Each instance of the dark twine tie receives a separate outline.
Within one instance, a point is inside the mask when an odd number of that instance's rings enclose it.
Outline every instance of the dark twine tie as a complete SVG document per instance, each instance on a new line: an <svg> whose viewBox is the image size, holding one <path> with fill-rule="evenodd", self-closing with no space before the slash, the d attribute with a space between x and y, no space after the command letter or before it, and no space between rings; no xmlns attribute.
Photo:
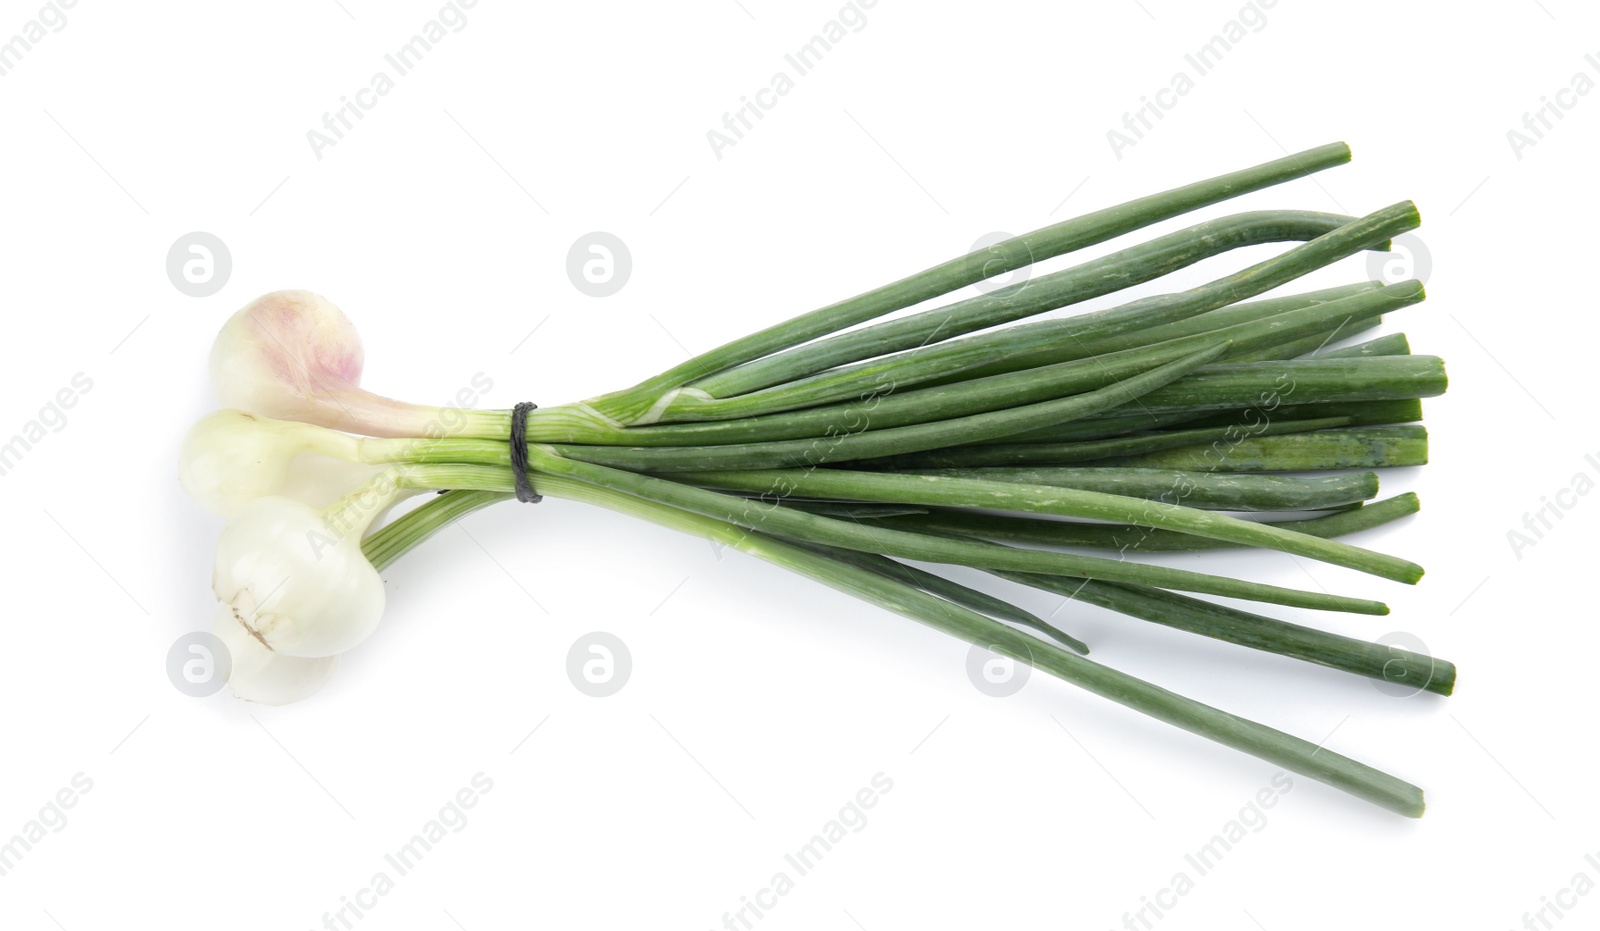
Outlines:
<svg viewBox="0 0 1600 931"><path fill-rule="evenodd" d="M510 434L510 457L515 476L517 501L525 503L537 503L544 497L536 492L529 477L529 466L526 434L528 413L538 406L531 402L520 402L513 407Z"/></svg>

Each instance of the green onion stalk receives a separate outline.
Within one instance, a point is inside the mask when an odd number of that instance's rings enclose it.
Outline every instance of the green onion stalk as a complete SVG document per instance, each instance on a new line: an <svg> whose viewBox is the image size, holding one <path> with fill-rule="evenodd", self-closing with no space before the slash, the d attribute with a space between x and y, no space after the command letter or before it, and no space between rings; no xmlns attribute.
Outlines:
<svg viewBox="0 0 1600 931"><path fill-rule="evenodd" d="M233 316L212 347L212 379L226 408L202 420L186 439L180 475L193 496L228 519L215 578L229 582L214 630L239 657L231 684L240 696L278 704L304 698L326 681L339 655L370 634L384 608L377 574L454 522L498 503L539 494L607 508L720 543L1046 671L1096 694L1409 816L1422 814L1421 789L1327 749L1192 700L1088 659L1089 643L1006 597L953 580L947 571L959 566L1198 636L1444 696L1454 688L1454 665L1215 602L1211 598L1373 616L1390 609L1365 593L1311 591L1162 564L1160 554L1262 547L1351 569L1379 580L1416 584L1421 565L1355 541L1417 512L1415 494L1378 499L1381 469L1427 461L1421 403L1446 391L1442 360L1413 353L1403 334L1372 335L1385 320L1425 299L1420 282L1359 282L1304 291L1298 279L1389 243L1421 222L1408 201L1361 216L1264 209L1202 220L974 297L956 295L967 286L1135 233L1157 223L1347 162L1350 150L1336 143L1057 223L737 339L612 394L529 410L467 410L408 404L363 389L360 339L338 308L310 292L270 293ZM1208 271L1195 287L1163 290L1162 280L1260 246L1278 251L1236 271ZM295 577L293 611L260 596L276 571Z"/></svg>
<svg viewBox="0 0 1600 931"><path fill-rule="evenodd" d="M1121 672L998 621L967 606L891 576L772 535L749 532L740 526L605 487L554 475L542 475L541 493L600 506L703 538L772 563L873 604L1040 669L1105 698L1410 817L1421 817L1425 804L1421 788L1311 742L1193 700ZM449 511L468 511L507 497L514 479L503 470L468 466L430 466L416 470L411 480L424 485L480 486L470 491L452 492L408 515L412 519L400 534L419 543L429 530L449 524ZM456 494L474 496L454 505L444 500ZM384 541L392 560L401 549Z"/></svg>

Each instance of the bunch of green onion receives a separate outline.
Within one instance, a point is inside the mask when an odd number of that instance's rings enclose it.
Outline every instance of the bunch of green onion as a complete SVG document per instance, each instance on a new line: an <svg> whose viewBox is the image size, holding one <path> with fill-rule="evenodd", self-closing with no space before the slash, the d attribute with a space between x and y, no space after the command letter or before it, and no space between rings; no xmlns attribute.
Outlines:
<svg viewBox="0 0 1600 931"><path fill-rule="evenodd" d="M1424 297L1419 282L1367 283L1263 298L1309 273L1365 250L1381 250L1420 221L1410 202L1358 217L1301 211L1256 211L1221 217L972 298L938 301L963 287L1130 233L1163 220L1348 161L1348 147L1333 144L1054 224L738 339L619 392L525 413L527 480L539 494L607 507L732 547L1033 666L1122 704L1412 817L1424 810L1420 788L1313 743L1194 701L1086 658L1087 645L1033 613L922 566L964 566L1153 623L1443 695L1453 689L1454 667L1440 660L1275 619L1201 596L1370 615L1388 613L1381 601L1179 569L1134 556L1258 546L1415 584L1420 566L1337 539L1416 512L1412 493L1377 501L1377 469L1426 462L1420 400L1445 391L1441 359L1411 354L1403 334L1325 350ZM361 341L338 308L309 292L273 292L239 311L219 333L210 364L223 409L191 430L181 461L185 488L226 519L212 584L222 604L214 630L232 653L231 685L238 696L276 705L309 696L327 680L339 655L372 634L384 609L381 570L465 514L514 497L512 410L459 411L400 402L361 389ZM1241 246L1292 242L1274 257L1202 285L1081 314L1018 322L1153 280ZM443 491L392 520L385 515L408 496ZM1248 513L1304 512L1289 520L1251 518Z"/></svg>

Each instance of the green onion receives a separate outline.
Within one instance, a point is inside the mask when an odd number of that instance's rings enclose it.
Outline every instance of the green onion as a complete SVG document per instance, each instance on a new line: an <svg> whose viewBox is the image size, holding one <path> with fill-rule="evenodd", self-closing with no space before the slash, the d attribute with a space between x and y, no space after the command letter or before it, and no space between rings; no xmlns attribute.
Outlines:
<svg viewBox="0 0 1600 931"><path fill-rule="evenodd" d="M1417 512L1414 494L1377 501L1378 468L1426 461L1421 401L1447 389L1443 364L1397 334L1339 346L1426 297L1421 282L1360 282L1285 296L1277 289L1412 230L1421 220L1409 201L1356 218L1280 208L1201 220L978 296L953 294L971 283L1123 236L1190 211L1345 162L1349 149L1338 143L1064 221L742 337L627 388L583 402L501 410L460 410L399 402L361 387L363 353L354 327L330 301L308 292L273 292L230 318L212 348L213 385L227 406L192 429L180 458L183 487L226 519L212 576L221 607L212 629L235 657L229 683L240 697L277 704L304 699L329 679L338 657L374 632L387 602L381 572L456 521L497 502L545 495L608 508L719 542L1041 669L1130 707L1412 816L1422 813L1421 790L1355 761L1084 659L1088 645L1008 597L962 584L946 567L964 567L1180 630L1446 696L1454 686L1452 664L1210 602L1206 596L1366 615L1387 614L1385 604L1357 593L1306 591L1233 576L1224 551L1213 574L1163 564L1147 555L1257 546L1408 583L1419 581L1421 565L1341 539ZM1088 312L1028 319L1117 294L1203 262L1221 265L1199 286L1116 299ZM1287 243L1241 270L1234 249ZM383 522L404 499L436 489L421 505Z"/></svg>
<svg viewBox="0 0 1600 931"><path fill-rule="evenodd" d="M952 533L1025 546L1087 547L1130 552L1172 552L1231 548L1239 545L1232 542L1126 524L1087 523L932 508L925 513L872 519L883 526L925 533ZM1334 538L1366 530L1417 512L1421 506L1414 492L1320 517L1272 522L1277 528L1321 537ZM808 505L797 502L793 506L804 507Z"/></svg>
<svg viewBox="0 0 1600 931"><path fill-rule="evenodd" d="M1410 354L1409 342L1403 333L1393 333L1347 347L1334 349L1318 353L1316 358L1347 358Z"/></svg>
<svg viewBox="0 0 1600 931"><path fill-rule="evenodd" d="M1086 654L1090 651L1087 645L1034 614L984 592L964 586L936 574L887 557L865 552L790 540L793 544L912 586L956 604L998 619L1007 620L1040 632L1080 654Z"/></svg>
<svg viewBox="0 0 1600 931"><path fill-rule="evenodd" d="M1063 488L1137 498L1207 510L1250 511L1323 510L1361 502L1378 494L1378 475L1370 471L1312 478L1242 473L1214 473L1161 469L1071 467L999 467L925 470L917 474Z"/></svg>
<svg viewBox="0 0 1600 931"><path fill-rule="evenodd" d="M1425 807L1422 790L1415 786L1308 741L1189 699L1075 654L1000 623L969 608L937 596L888 575L831 558L771 535L749 533L738 526L603 486L546 473L543 486L545 493L601 506L705 538L765 560L876 605L1033 666L1132 709L1330 785L1408 817L1420 817ZM462 479L491 484L499 477L493 470L472 480L463 466Z"/></svg>
<svg viewBox="0 0 1600 931"><path fill-rule="evenodd" d="M870 429L870 422L854 425L845 422L814 438L714 446L634 448L559 444L552 446L562 456L620 469L666 472L708 469L763 469L814 465L911 453L1065 422L1130 403L1218 358L1228 347L1223 342L1084 393L992 412L882 429ZM470 447L443 439L423 450L412 446L411 453L447 457L468 454ZM374 445L368 448L377 456L387 455L393 446Z"/></svg>
<svg viewBox="0 0 1600 931"><path fill-rule="evenodd" d="M983 252L961 256L893 283L778 324L695 357L630 389L591 401L589 405L607 419L631 424L652 410L667 391L907 307L997 275L1102 242L1192 210L1301 177L1349 161L1349 146L1336 142L1249 168L1142 198L1064 221L1000 243Z"/></svg>
<svg viewBox="0 0 1600 931"><path fill-rule="evenodd" d="M1428 460L1427 431L1420 425L1342 428L1298 434L1242 439L1236 443L1174 449L1134 456L1098 460L1096 464L1110 466L1246 472L1287 472L1383 468L1424 465Z"/></svg>
<svg viewBox="0 0 1600 931"><path fill-rule="evenodd" d="M781 497L793 494L865 501L888 501L933 506L999 509L1124 523L1185 533L1207 538L1273 549L1342 566L1396 581L1416 583L1424 571L1417 564L1336 541L1181 505L1071 488L916 474L891 474L820 469L812 470L764 470L741 472L698 472L679 475L678 480L747 492L768 493Z"/></svg>
<svg viewBox="0 0 1600 931"><path fill-rule="evenodd" d="M1268 424L1274 428L1281 424L1327 424L1316 429L1338 426L1360 426L1398 424L1422 419L1422 406L1419 398L1334 402L1284 406L1272 412ZM1194 419L1185 422L1184 429L1233 426L1247 428L1266 419L1260 410L1252 408L1210 414L1203 412ZM1306 432L1286 429L1277 432ZM1331 421L1344 421L1340 425Z"/></svg>
<svg viewBox="0 0 1600 931"><path fill-rule="evenodd" d="M693 387L711 398L727 398L779 386L836 366L918 347L1099 297L1158 278L1229 250L1262 243L1313 239L1353 222L1355 218L1298 211L1262 211L1209 221L1086 263L959 302L813 342L693 383ZM1155 316L1130 305L1081 315L1062 322L1057 334L1083 338L1139 329L1191 311L1167 304Z"/></svg>
<svg viewBox="0 0 1600 931"><path fill-rule="evenodd" d="M1352 419L1346 416L1299 420L1277 420L1255 411L1246 411L1240 420L1213 427L1201 427L1136 434L1070 443L1051 443L1041 442L966 446L895 457L872 464L881 467L903 471L916 470L1039 465L1062 465L1233 440L1248 437L1306 432L1350 425Z"/></svg>
<svg viewBox="0 0 1600 931"><path fill-rule="evenodd" d="M1420 302L1425 296L1420 282L1406 281L1293 310L1147 346L1136 332L1125 337L1108 338L1096 345L1074 338L1072 320L1051 321L1007 327L994 333L968 337L842 367L778 387L726 399L681 395L674 398L685 410L680 416L703 420L751 417L899 390L912 385L956 379L967 380L1103 355L1107 359L1117 359L1116 351L1180 353L1225 339L1234 342L1233 352L1245 352L1317 334ZM1246 288L1242 296L1232 277L1216 282L1214 291L1203 291L1192 301L1194 313L1226 305L1230 300L1260 292ZM1145 300L1156 309L1195 291Z"/></svg>

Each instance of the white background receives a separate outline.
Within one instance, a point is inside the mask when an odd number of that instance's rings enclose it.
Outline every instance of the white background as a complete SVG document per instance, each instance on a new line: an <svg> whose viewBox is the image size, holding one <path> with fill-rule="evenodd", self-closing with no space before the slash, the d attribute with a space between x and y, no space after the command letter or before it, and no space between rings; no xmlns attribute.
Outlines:
<svg viewBox="0 0 1600 931"><path fill-rule="evenodd" d="M370 388L409 400L444 402L479 371L495 381L483 405L566 401L617 388L722 341L964 252L984 233L1026 231L1064 217L1341 138L1355 147L1355 163L1203 213L1273 206L1364 213L1407 197L1421 205L1431 299L1386 323L1450 363L1450 394L1426 405L1434 463L1385 478L1385 493L1417 489L1425 511L1362 542L1419 559L1431 571L1415 590L1270 553L1227 557L1228 572L1388 599L1390 618L1275 613L1367 638L1403 630L1461 666L1458 695L1394 698L1362 681L1071 605L1056 615L1107 663L1374 763L1428 789L1429 814L1413 823L1299 777L1252 832L1152 928L1517 927L1547 899L1577 904L1549 927L1596 927L1600 896L1561 892L1600 880L1593 777L1594 538L1600 498L1564 494L1600 447L1592 411L1594 196L1600 94L1565 97L1564 119L1518 157L1506 134L1600 56L1594 11L1572 0L1519 0L1464 15L1380 2L1278 5L1136 145L1115 155L1106 135L1241 10L1239 3L1124 0L1100 4L882 2L742 140L716 157L705 135L840 10L838 2L537 5L485 0L320 160L306 137L440 9L432 0L126 4L82 0L0 80L6 321L0 435L10 437L80 371L94 386L1 482L8 610L0 659L0 839L20 829L78 773L93 781L66 821L0 877L0 925L10 928L317 928L480 771L494 782L469 817L353 926L364 931L512 926L717 928L878 772L894 781L869 816L755 928L1120 927L1275 776L1275 769L1035 674L1018 696L990 699L967 680L965 645L749 559L607 513L555 500L480 513L389 569L386 624L312 701L279 710L180 695L163 672L169 644L210 621L209 558L219 522L183 497L174 476L178 440L213 403L203 367L210 339L228 314L264 290L309 287L339 302L364 331ZM594 629L616 633L632 651L633 677L615 698L587 698L565 676L568 646ZM584 297L566 278L567 248L591 229L619 235L632 251L633 277L611 298ZM165 275L167 248L194 229L216 233L232 251L232 277L214 297L184 297ZM1558 493L1575 507L1519 559L1506 534ZM1274 252L1260 246L1138 291L1197 283ZM37 15L38 0L3 0L0 42ZM1359 257L1306 284L1363 278ZM1056 599L1011 589L1027 605L1049 613Z"/></svg>

